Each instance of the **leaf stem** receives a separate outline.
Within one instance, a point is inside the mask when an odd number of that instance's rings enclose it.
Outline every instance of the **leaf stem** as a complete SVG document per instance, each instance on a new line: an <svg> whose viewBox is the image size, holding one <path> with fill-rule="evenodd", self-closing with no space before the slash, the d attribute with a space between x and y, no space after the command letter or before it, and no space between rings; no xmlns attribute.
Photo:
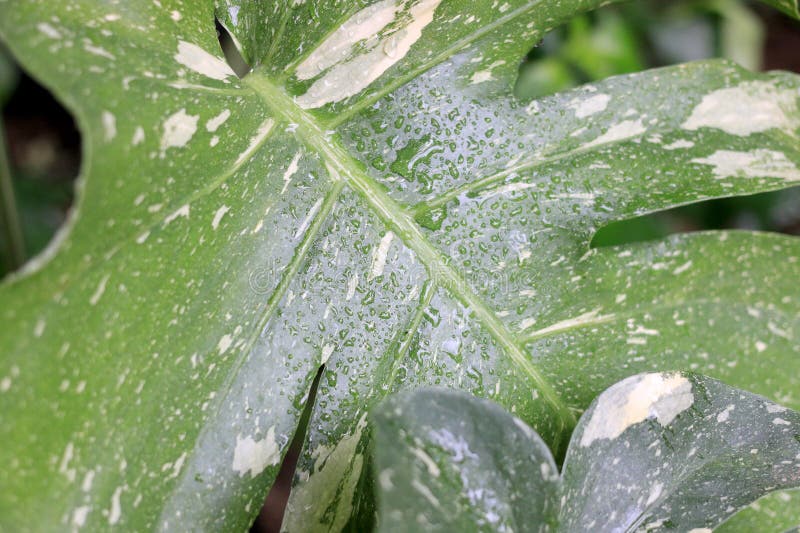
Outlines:
<svg viewBox="0 0 800 533"><path fill-rule="evenodd" d="M23 264L26 258L25 247L12 181L3 125L0 121L0 219L2 220L3 236L7 251L8 262L11 270L15 270Z"/></svg>

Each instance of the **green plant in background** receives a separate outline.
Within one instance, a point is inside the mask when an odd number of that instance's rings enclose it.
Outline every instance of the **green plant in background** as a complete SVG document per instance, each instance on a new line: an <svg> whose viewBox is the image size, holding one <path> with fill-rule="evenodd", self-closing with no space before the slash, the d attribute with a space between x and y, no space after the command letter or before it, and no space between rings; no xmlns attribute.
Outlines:
<svg viewBox="0 0 800 533"><path fill-rule="evenodd" d="M519 62L547 31L604 2L392 0L364 3L131 1L117 4L87 0L67 5L38 2L0 3L0 33L17 58L74 112L86 138L79 200L67 228L52 246L1 286L0 399L0 524L6 529L237 530L251 525L293 436L316 374L323 371L284 525L290 531L371 527L384 455L373 469L369 411L396 391L438 385L492 400L534 429L520 428L537 463L548 465L547 482L557 483L553 459L568 455L561 485L543 490L553 524L577 524L580 506L597 501L574 492L582 480L595 479L596 452L612 462L626 430L638 446L618 475L645 475L635 499L605 498L602 503L632 513L622 526L715 523L765 491L798 485L791 462L798 415L729 385L763 395L790 409L800 408L797 340L799 241L793 237L751 232L705 232L613 248L589 249L594 232L607 224L703 199L782 189L800 180L800 77L786 73L755 74L726 61L708 61L617 77L534 101L513 95ZM747 491L730 489L730 510L692 508L659 523L661 502L691 505L679 494L684 480L659 476L690 455L680 453L694 438L706 453L730 450L732 461L697 468L698 475L729 480L744 463L781 477L748 473ZM600 429L580 453L566 444L621 409L613 399L640 372L683 370L707 374L727 384L696 376L649 374L676 386L637 401L646 407L612 434ZM734 519L774 529L798 523L797 493L782 492ZM214 30L215 13L253 69L240 80L223 60ZM644 436L655 437L666 464L657 472L644 469ZM395 511L435 515L420 501L377 517L380 526L392 529ZM490 409L494 425L507 431L509 416L477 400L462 399L455 404ZM743 434L767 445L764 454L742 454ZM577 418L603 390L627 378L602 396L580 424ZM796 1L771 2L798 17ZM570 500L554 507L554 495L564 489ZM777 416L754 423L758 408ZM532 480L527 470L504 483ZM485 446L465 432L463 441Z"/></svg>
<svg viewBox="0 0 800 533"><path fill-rule="evenodd" d="M639 2L622 4L574 18L569 24L548 34L521 67L521 75L517 82L516 93L522 98L540 97L613 75L634 72L650 67L661 66L713 57L728 58L751 70L760 70L764 53L765 25L747 4L737 0L701 1L679 2ZM753 229L796 233L797 221L792 206L797 204L800 193L796 188L791 190L716 201L625 221L602 228L592 241L595 246L607 246L659 238L679 231L730 228Z"/></svg>
<svg viewBox="0 0 800 533"><path fill-rule="evenodd" d="M36 124L11 118L4 133L6 137L11 180L7 182L5 192L2 196L3 202L11 202L5 212L11 216L12 224L0 224L4 231L0 231L0 277L12 271L45 247L63 221L65 213L72 200L71 179L77 171L76 160L80 154L70 152L70 147L60 146L53 127L44 131L37 131ZM20 83L20 72L5 48L0 45L0 103L7 108L17 107L13 97L23 92L30 98L30 88ZM40 100L33 103L44 116L53 107L63 112L54 105L46 105ZM50 115L46 117L51 124L58 121L59 117ZM9 233L6 229L21 226L21 231L13 230Z"/></svg>
<svg viewBox="0 0 800 533"><path fill-rule="evenodd" d="M730 59L751 70L760 70L764 43L764 25L747 5L739 0L701 0L669 3L644 1L616 6L598 12L576 16L566 25L548 34L539 46L532 51L523 67L516 87L517 95L523 98L541 97L585 83L615 75L640 71L647 67L660 66L712 57Z"/></svg>

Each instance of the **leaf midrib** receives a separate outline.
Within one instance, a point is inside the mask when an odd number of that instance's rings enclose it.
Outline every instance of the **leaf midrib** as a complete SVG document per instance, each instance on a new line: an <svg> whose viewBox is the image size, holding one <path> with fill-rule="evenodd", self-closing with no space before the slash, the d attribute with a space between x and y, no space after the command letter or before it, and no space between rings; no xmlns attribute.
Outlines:
<svg viewBox="0 0 800 533"><path fill-rule="evenodd" d="M534 381L542 396L552 407L559 421L562 434L573 427L576 422L574 415L558 395L550 382L541 375L524 349L498 317L474 291L424 235L422 229L405 209L385 192L366 171L364 166L347 151L336 137L326 132L326 128L317 119L294 103L293 99L259 70L252 73L243 79L243 83L251 88L259 95L275 117L296 126L294 133L303 144L318 154L326 164L334 179L337 175L362 196L367 204L388 228L392 230L426 267L429 275L437 285L443 287L474 314L479 322L512 360L515 366Z"/></svg>

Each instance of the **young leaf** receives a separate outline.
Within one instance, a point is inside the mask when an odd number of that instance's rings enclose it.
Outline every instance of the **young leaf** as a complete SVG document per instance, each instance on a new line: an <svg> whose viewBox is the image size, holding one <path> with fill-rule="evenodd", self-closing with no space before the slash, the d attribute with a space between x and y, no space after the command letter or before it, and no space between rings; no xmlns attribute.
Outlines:
<svg viewBox="0 0 800 533"><path fill-rule="evenodd" d="M386 401L374 414L376 467L379 490L379 524L382 531L441 531L464 530L499 531L709 531L741 508L771 490L800 486L800 414L753 394L738 390L712 379L689 373L636 374L602 393L583 416L572 437L561 476L540 437L523 422L490 402L453 390L431 389L402 393Z"/></svg>
<svg viewBox="0 0 800 533"><path fill-rule="evenodd" d="M379 487L379 529L383 531L499 531L548 530L557 527L560 485L557 466L547 446L533 430L498 405L455 390L431 388L398 394L384 401L372 416L375 439L376 476Z"/></svg>
<svg viewBox="0 0 800 533"><path fill-rule="evenodd" d="M342 527L359 503L353 492L364 472L365 412L394 389L420 385L447 385L495 399L536 428L548 443L558 447L574 424L573 409L583 409L599 391L623 377L652 368L694 368L798 407L797 317L800 244L790 237L735 232L697 234L619 249L587 250L594 230L606 223L706 198L778 189L800 181L800 78L786 73L755 75L723 62L705 62L613 79L535 102L519 102L511 92L519 60L549 28L603 2L509 0L501 4L452 0L383 0L376 2L227 2L216 11L255 70L240 81L221 58L210 1L132 0L120 4L85 0L70 3L0 2L0 34L22 63L74 111L85 137L84 163L79 200L69 224L46 253L0 287L0 441L1 524L5 529L122 526L131 529L238 529L251 524L297 425L309 387L321 364L326 366L286 527L304 529Z"/></svg>

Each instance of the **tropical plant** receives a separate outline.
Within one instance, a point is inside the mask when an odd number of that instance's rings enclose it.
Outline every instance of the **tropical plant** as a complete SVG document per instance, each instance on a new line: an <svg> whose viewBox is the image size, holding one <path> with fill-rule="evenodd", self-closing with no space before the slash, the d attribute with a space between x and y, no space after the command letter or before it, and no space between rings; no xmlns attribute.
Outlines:
<svg viewBox="0 0 800 533"><path fill-rule="evenodd" d="M376 449L380 499L381 529L392 531L434 530L453 531L491 530L496 531L708 531L768 490L798 486L800 465L800 413L702 376L662 373L633 375L605 391L584 414L573 434L561 474L547 446L526 424L495 405L458 391L425 389L391 398L376 412Z"/></svg>
<svg viewBox="0 0 800 533"><path fill-rule="evenodd" d="M368 412L393 392L436 384L493 400L534 429L559 459L580 414L608 386L641 372L692 370L798 409L799 240L785 236L742 232L695 233L629 246L589 249L593 233L607 223L705 199L780 189L800 180L800 77L786 73L754 74L725 61L706 61L618 77L531 102L512 95L520 59L548 31L603 0L518 0L242 1L155 0L48 2L0 1L0 34L18 60L74 112L84 136L84 159L77 203L66 226L46 250L0 287L0 465L0 526L4 529L242 530L253 522L306 407L313 409L284 525L290 531L368 527L376 519ZM764 527L798 523L797 494L783 492L749 512ZM239 79L223 59L214 29L215 15L253 70ZM796 0L770 2L797 17ZM305 405L319 372L315 406Z"/></svg>

